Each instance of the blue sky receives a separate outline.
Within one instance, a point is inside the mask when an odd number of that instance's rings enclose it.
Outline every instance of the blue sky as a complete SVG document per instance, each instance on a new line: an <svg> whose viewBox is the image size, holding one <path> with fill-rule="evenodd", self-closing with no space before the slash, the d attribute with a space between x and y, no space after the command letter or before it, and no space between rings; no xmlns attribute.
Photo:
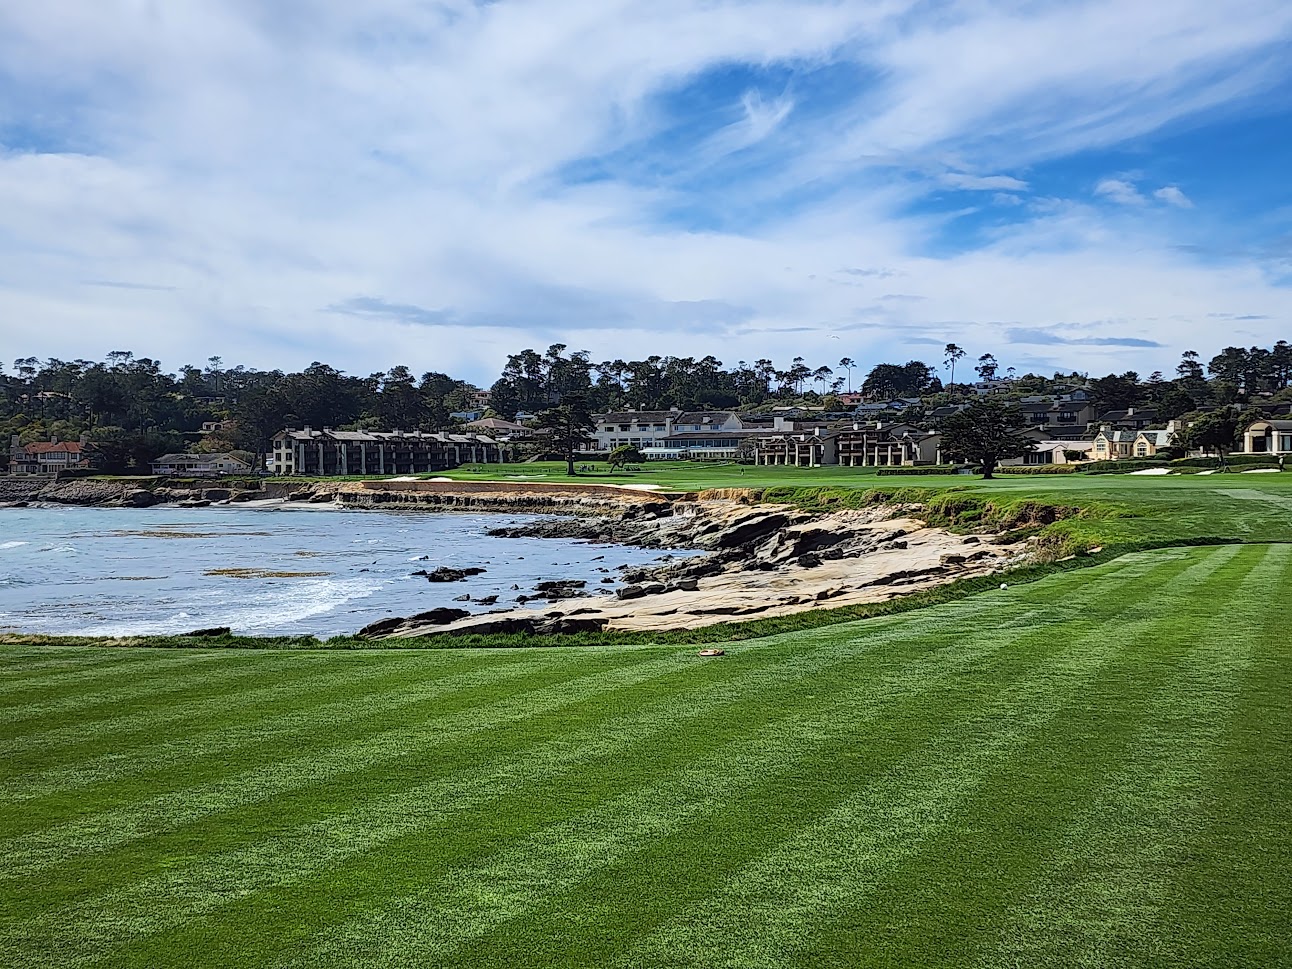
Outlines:
<svg viewBox="0 0 1292 969"><path fill-rule="evenodd" d="M375 0L296 7L245 0L105 0L33 4L0 0L0 334L4 356L97 357L117 348L155 355L171 368L215 354L255 366L299 368L318 358L359 374L401 363L491 381L509 352L561 342L601 359L661 353L809 361L934 359L949 340L1023 370L1169 371L1185 348L1203 353L1292 336L1292 5L1274 1L976 0L600 0L596 3Z"/></svg>

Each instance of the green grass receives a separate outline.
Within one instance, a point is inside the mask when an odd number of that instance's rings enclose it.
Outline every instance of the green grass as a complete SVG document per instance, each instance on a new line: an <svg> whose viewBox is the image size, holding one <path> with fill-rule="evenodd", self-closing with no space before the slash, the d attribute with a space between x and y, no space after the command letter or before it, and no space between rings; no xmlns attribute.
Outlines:
<svg viewBox="0 0 1292 969"><path fill-rule="evenodd" d="M1292 669L1286 635L1292 544L1152 550L912 612L734 644L716 661L679 647L424 651L99 650L69 647L0 647L0 963L7 967L200 966L1264 966L1288 962L1287 872L1292 864Z"/></svg>

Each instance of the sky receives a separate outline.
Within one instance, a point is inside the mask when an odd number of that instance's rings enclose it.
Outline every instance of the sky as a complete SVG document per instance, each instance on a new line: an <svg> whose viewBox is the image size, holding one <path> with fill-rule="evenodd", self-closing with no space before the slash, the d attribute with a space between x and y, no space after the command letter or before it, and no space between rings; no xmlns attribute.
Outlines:
<svg viewBox="0 0 1292 969"><path fill-rule="evenodd" d="M1023 372L1172 372L1181 352L1292 339L1292 6L1285 0L508 0L40 0L0 0L0 361L25 356L98 359L116 349L160 359L169 370L219 354L227 364L298 370L316 359L363 376L399 364L491 383L509 353L561 343L599 360L656 354L834 365L840 359L939 362L948 341Z"/></svg>

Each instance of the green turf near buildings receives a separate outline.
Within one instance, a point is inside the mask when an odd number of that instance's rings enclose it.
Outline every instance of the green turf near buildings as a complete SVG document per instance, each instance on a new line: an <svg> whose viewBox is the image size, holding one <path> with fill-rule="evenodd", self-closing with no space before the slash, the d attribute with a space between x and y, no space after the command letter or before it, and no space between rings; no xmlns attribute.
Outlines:
<svg viewBox="0 0 1292 969"><path fill-rule="evenodd" d="M1102 565L909 613L729 645L725 658L704 661L691 648L643 647L476 651L259 652L0 647L0 964L7 966L877 966L1276 965L1288 961L1287 873L1292 865L1292 653L1286 637L1292 544L1256 544L1138 552ZM1273 518L1285 510L1277 500L1234 498Z"/></svg>

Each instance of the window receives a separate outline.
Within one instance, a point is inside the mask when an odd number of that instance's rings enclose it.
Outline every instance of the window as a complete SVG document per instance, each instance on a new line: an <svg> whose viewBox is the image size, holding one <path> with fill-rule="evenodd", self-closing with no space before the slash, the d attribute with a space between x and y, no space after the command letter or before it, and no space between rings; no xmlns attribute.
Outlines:
<svg viewBox="0 0 1292 969"><path fill-rule="evenodd" d="M1284 434L1279 436L1279 450L1282 452L1292 452L1292 434Z"/></svg>

